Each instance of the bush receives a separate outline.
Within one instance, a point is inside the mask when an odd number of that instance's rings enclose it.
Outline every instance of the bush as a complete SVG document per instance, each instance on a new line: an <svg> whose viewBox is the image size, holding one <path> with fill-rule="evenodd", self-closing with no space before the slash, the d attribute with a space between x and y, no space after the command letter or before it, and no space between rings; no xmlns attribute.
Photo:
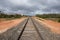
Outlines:
<svg viewBox="0 0 60 40"><path fill-rule="evenodd" d="M60 18L60 14L41 14L43 15L37 14L36 17L45 18Z"/></svg>
<svg viewBox="0 0 60 40"><path fill-rule="evenodd" d="M60 22L60 19L57 21Z"/></svg>
<svg viewBox="0 0 60 40"><path fill-rule="evenodd" d="M19 14L11 15L13 14L10 15L2 13L0 13L0 18L18 18L23 17Z"/></svg>

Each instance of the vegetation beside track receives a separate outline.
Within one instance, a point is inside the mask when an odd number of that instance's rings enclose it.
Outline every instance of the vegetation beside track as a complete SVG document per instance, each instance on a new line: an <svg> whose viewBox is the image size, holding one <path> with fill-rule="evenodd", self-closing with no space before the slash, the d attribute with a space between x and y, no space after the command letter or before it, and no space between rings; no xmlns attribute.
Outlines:
<svg viewBox="0 0 60 40"><path fill-rule="evenodd" d="M20 14L7 14L0 11L0 19L8 19L9 20L19 18L24 17Z"/></svg>
<svg viewBox="0 0 60 40"><path fill-rule="evenodd" d="M41 14L36 14L36 17L38 17L50 20L57 21L55 22L60 22L60 14L43 14L39 15Z"/></svg>

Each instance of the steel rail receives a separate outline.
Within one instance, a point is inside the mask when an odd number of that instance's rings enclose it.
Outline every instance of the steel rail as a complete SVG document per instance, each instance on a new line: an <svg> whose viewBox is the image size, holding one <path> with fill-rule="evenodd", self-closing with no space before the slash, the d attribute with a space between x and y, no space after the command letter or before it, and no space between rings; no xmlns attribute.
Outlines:
<svg viewBox="0 0 60 40"><path fill-rule="evenodd" d="M45 40L43 38L36 25L32 18L31 19L33 24L38 34L41 39L41 40Z"/></svg>
<svg viewBox="0 0 60 40"><path fill-rule="evenodd" d="M28 22L29 18L28 18L20 34L17 40L20 40L23 33L25 29Z"/></svg>

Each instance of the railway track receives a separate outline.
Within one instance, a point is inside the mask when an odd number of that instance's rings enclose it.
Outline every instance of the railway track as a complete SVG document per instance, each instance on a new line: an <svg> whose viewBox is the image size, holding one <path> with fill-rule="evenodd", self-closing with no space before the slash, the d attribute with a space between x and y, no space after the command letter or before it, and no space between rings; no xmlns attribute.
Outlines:
<svg viewBox="0 0 60 40"><path fill-rule="evenodd" d="M24 26L23 29L22 29L20 34L17 40L21 40L20 39L24 31L24 29L25 29L29 19L28 17L27 21Z"/></svg>
<svg viewBox="0 0 60 40"><path fill-rule="evenodd" d="M15 27L12 28L7 30L7 31L1 34L0 35L0 40L18 40L20 36L21 33L22 35L22 31L26 24L28 20L28 18L26 19Z"/></svg>
<svg viewBox="0 0 60 40"><path fill-rule="evenodd" d="M22 22L22 23L17 25L16 27L12 28L1 34L0 35L0 40L59 40L60 36L59 38L54 35L55 34L50 33L50 31L49 30L44 28L43 25L39 24L39 22L38 22L34 19L30 17L29 17ZM47 30L48 30L48 31L47 32Z"/></svg>
<svg viewBox="0 0 60 40"><path fill-rule="evenodd" d="M32 18L29 18L29 22L28 20L22 31L18 39L19 40L43 40L43 39L40 33L39 32L39 31L34 23ZM32 34L34 35L32 38ZM33 33L31 33L31 32L32 32ZM27 34L28 34L28 35L27 36Z"/></svg>
<svg viewBox="0 0 60 40"><path fill-rule="evenodd" d="M36 26L35 22L34 24L34 19L33 21L31 17L31 19L33 24L38 34L41 39L42 40L44 40L37 27Z"/></svg>
<svg viewBox="0 0 60 40"><path fill-rule="evenodd" d="M41 35L36 27L36 26L33 21L32 18L28 17L30 18L24 19L26 20L21 23L22 24L17 25L17 27L12 28L1 34L0 35L0 40L43 40L43 37L42 39Z"/></svg>

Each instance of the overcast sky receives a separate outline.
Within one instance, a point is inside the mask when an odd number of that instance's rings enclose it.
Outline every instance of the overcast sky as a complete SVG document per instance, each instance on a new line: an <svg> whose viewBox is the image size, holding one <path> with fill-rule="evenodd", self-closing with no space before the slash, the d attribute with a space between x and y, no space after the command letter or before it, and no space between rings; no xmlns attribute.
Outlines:
<svg viewBox="0 0 60 40"><path fill-rule="evenodd" d="M15 13L26 14L31 15L39 13L46 13L51 12L49 13L55 12L53 13L58 12L59 14L60 10L60 0L0 0L0 10L5 12L8 13Z"/></svg>

